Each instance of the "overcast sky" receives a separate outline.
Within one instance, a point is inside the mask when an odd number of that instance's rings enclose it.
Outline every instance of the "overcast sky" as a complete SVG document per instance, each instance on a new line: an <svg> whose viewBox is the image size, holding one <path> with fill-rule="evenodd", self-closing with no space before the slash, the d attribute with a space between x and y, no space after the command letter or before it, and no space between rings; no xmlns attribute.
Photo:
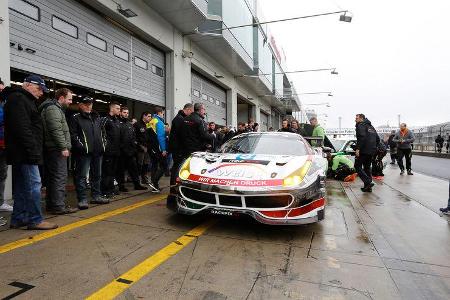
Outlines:
<svg viewBox="0 0 450 300"><path fill-rule="evenodd" d="M338 127L338 117L342 116L342 127L354 127L354 114L360 112L365 114L375 126L388 124L395 127L400 113L401 121L413 126L430 125L450 120L450 0L380 0L376 1L360 0L260 0L266 20L300 16L334 11L342 9L353 12L353 19L351 23L339 22L339 15L335 15L280 23L271 25L270 29L277 41L283 48L287 58L287 71L328 67L336 67L339 75L332 75L328 72L315 72L292 74L291 78L299 92L333 91L334 97L323 95L300 96L303 103L330 102L331 107L312 106L317 112L328 114L328 120L321 120L328 127Z"/></svg>

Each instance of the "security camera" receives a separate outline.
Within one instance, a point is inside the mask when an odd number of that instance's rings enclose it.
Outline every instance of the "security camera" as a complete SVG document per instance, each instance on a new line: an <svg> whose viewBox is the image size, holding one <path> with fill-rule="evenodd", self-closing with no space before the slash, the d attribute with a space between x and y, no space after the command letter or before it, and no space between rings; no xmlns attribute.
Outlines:
<svg viewBox="0 0 450 300"><path fill-rule="evenodd" d="M192 51L182 50L182 57L185 58L193 58L194 54Z"/></svg>

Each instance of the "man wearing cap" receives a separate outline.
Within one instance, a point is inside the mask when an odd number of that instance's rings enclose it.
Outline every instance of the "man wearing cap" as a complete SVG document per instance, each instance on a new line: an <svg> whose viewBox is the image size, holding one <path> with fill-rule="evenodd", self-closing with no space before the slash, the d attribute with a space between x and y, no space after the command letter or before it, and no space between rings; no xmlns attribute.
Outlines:
<svg viewBox="0 0 450 300"><path fill-rule="evenodd" d="M88 209L87 188L87 183L86 179L89 172L90 175L91 193L92 198L91 203L96 204L105 204L109 203L109 199L102 197L100 188L102 156L105 150L105 134L102 129L100 116L96 112L92 111L93 99L89 97L85 97L80 100L79 107L80 112L74 115L70 120L69 124L71 139L73 158L75 161L75 184L77 195L79 209Z"/></svg>
<svg viewBox="0 0 450 300"><path fill-rule="evenodd" d="M36 75L31 75L24 79L23 87L13 88L5 95L6 103L4 108L5 116L5 137L7 160L12 166L13 193L14 203L10 226L12 228L19 228L25 226L31 230L43 230L54 229L58 227L56 224L44 221L41 209L41 180L38 165L42 164L43 156L43 134L42 121L36 105L36 100L40 98L47 89L42 78Z"/></svg>

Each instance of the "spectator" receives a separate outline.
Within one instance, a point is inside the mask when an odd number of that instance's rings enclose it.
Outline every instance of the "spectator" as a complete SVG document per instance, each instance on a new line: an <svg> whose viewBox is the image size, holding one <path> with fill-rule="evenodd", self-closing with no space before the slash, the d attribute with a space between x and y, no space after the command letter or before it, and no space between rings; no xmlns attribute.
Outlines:
<svg viewBox="0 0 450 300"><path fill-rule="evenodd" d="M69 128L66 119L64 110L72 103L72 93L68 88L63 88L55 91L55 99L49 99L45 101L40 105L39 109L43 123L44 133L44 173L45 173L47 193L46 206L47 211L53 214L68 214L78 211L75 208L71 208L65 204L66 190L66 183L68 174L67 165L67 161L70 154L71 146L71 140Z"/></svg>
<svg viewBox="0 0 450 300"><path fill-rule="evenodd" d="M439 134L435 140L437 151L438 153L442 153L442 149L444 144L444 138Z"/></svg>
<svg viewBox="0 0 450 300"><path fill-rule="evenodd" d="M153 129L149 132L150 134L150 149L149 153L151 162L151 183L149 184L152 189L152 192L156 193L160 192L159 181L163 175L166 168L167 147L166 146L166 135L164 119L164 112L162 108L158 107L155 109L156 113L150 122L150 128Z"/></svg>
<svg viewBox="0 0 450 300"><path fill-rule="evenodd" d="M106 146L102 161L102 169L101 190L104 197L108 198L113 197L115 193L114 186L114 180L118 172L118 167L120 155L120 130L121 128L119 119L120 113L120 103L112 101L109 105L109 112L106 116L102 118L101 123L106 136Z"/></svg>
<svg viewBox="0 0 450 300"><path fill-rule="evenodd" d="M105 204L109 203L109 199L101 196L101 189L100 189L102 165L102 157L105 150L106 141L104 139L105 135L100 116L96 112L92 110L93 103L93 99L89 97L85 97L80 100L79 107L80 112L74 115L70 120L69 125L71 136L73 159L75 162L74 179L77 195L79 209L88 209L88 202L86 193L87 189L87 180L88 173L91 190L91 194L92 198L91 203L96 204Z"/></svg>
<svg viewBox="0 0 450 300"><path fill-rule="evenodd" d="M303 136L307 136L306 135L304 131L300 126L298 121L294 119L294 120L291 121L291 130L295 133L299 134Z"/></svg>
<svg viewBox="0 0 450 300"><path fill-rule="evenodd" d="M238 124L237 131L235 135L237 136L238 135L246 132L246 124L242 122L239 122Z"/></svg>
<svg viewBox="0 0 450 300"><path fill-rule="evenodd" d="M268 132L273 132L274 130L274 128L273 127L269 127Z"/></svg>
<svg viewBox="0 0 450 300"><path fill-rule="evenodd" d="M186 157L184 152L185 143L183 133L184 119L188 116L193 112L193 104L189 103L186 103L183 108L178 113L172 121L171 130L169 136L169 145L168 149L171 154L172 152L173 164L171 171L170 183L171 189L171 193L175 193L173 187L176 183L176 179L178 176L179 169L182 163ZM169 205L174 203L168 203Z"/></svg>
<svg viewBox="0 0 450 300"><path fill-rule="evenodd" d="M373 182L372 183L371 167L372 159L375 154L377 150L377 146L380 141L379 137L374 127L372 126L370 121L366 119L364 114L357 114L355 120L356 135L357 141L355 149L356 150L355 157L355 168L359 176L363 182L365 186L360 189L364 192L372 192Z"/></svg>
<svg viewBox="0 0 450 300"><path fill-rule="evenodd" d="M140 121L134 124L134 128L136 137L137 147L137 159L138 171L140 175L142 184L149 184L147 176L148 165L150 160L148 153L148 149L150 141L150 136L147 130L147 125L151 119L151 112L146 111L141 114Z"/></svg>
<svg viewBox="0 0 450 300"><path fill-rule="evenodd" d="M415 139L414 134L407 127L406 123L400 123L400 129L395 135L393 139L394 142L397 143L397 151L398 155L397 157L399 169L401 170L400 175L404 175L405 168L403 162L403 157L405 157L407 174L409 175L413 175L411 168L411 160L412 154L411 143L413 143Z"/></svg>
<svg viewBox="0 0 450 300"><path fill-rule="evenodd" d="M10 89L5 96L6 102L4 107L5 121L5 140L8 163L12 164L13 196L14 202L10 225L11 228L19 228L25 226L29 229L36 229L43 230L56 229L58 225L44 221L41 209L41 182L38 165L42 164L43 134L42 121L37 109L36 102L44 93L48 91L43 79L36 75L29 75L24 81L22 87Z"/></svg>
<svg viewBox="0 0 450 300"><path fill-rule="evenodd" d="M259 124L258 123L254 123L252 129L253 132L258 132L259 130Z"/></svg>
<svg viewBox="0 0 450 300"><path fill-rule="evenodd" d="M395 130L393 130L390 135L388 139L388 144L390 152L391 162L390 164L395 164L397 157L397 143L393 141L393 139L395 136Z"/></svg>
<svg viewBox="0 0 450 300"><path fill-rule="evenodd" d="M221 133L216 130L216 126L215 122L210 122L208 125L208 133L213 136L212 141L210 151L214 153L215 151L216 153L221 144L222 139Z"/></svg>
<svg viewBox="0 0 450 300"><path fill-rule="evenodd" d="M185 155L188 156L197 151L204 151L207 149L207 145L211 145L213 137L208 133L204 119L206 112L205 106L201 103L194 103L194 112L190 115L185 118L183 132L185 144Z"/></svg>
<svg viewBox="0 0 450 300"><path fill-rule="evenodd" d="M10 88L5 89L4 83L0 80L0 211L12 212L13 208L12 206L5 202L4 193L6 180L7 178L8 165L6 160L6 156L4 140L4 112L3 110L4 106L3 95L2 91L6 91Z"/></svg>
<svg viewBox="0 0 450 300"><path fill-rule="evenodd" d="M440 209L440 210L443 214L450 215L450 179L449 182L449 195L447 207L441 208Z"/></svg>
<svg viewBox="0 0 450 300"><path fill-rule="evenodd" d="M280 132L293 132L291 128L290 127L289 121L286 119L285 118L282 122L282 128L277 131Z"/></svg>
<svg viewBox="0 0 450 300"><path fill-rule="evenodd" d="M234 137L235 133L232 127L231 126L227 126L223 128L223 135L222 144L226 143L229 140Z"/></svg>
<svg viewBox="0 0 450 300"><path fill-rule="evenodd" d="M313 127L312 137L320 138L321 140L322 141L313 140L311 141L311 145L314 146L320 146L324 145L325 133L325 131L322 126L318 123L318 121L316 117L312 117L310 120L310 123Z"/></svg>
<svg viewBox="0 0 450 300"><path fill-rule="evenodd" d="M128 190L125 186L125 171L127 171L131 178L134 185L134 190L147 190L147 188L141 185L139 180L139 176L137 163L136 158L137 149L137 145L134 128L130 121L128 119L129 114L129 110L126 106L120 108L120 157L118 163L118 171L117 180L119 187L119 191L124 192L128 192Z"/></svg>
<svg viewBox="0 0 450 300"><path fill-rule="evenodd" d="M446 148L446 152L449 153L450 145L450 134L447 134Z"/></svg>

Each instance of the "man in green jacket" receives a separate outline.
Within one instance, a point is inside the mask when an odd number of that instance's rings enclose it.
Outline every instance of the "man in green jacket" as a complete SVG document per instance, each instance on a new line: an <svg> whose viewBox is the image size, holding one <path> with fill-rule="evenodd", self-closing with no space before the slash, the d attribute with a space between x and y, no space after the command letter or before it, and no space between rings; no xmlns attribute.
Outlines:
<svg viewBox="0 0 450 300"><path fill-rule="evenodd" d="M329 162L328 177L344 181L351 181L355 180L356 176L356 171L354 167L354 163L345 155L337 155L333 156L328 152L327 157Z"/></svg>
<svg viewBox="0 0 450 300"><path fill-rule="evenodd" d="M325 137L325 131L322 126L318 123L318 121L316 117L312 117L310 120L310 124L315 128L313 128L312 137L317 137L321 138L321 142L319 142L315 140L311 141L311 146L321 146L325 145L323 144Z"/></svg>
<svg viewBox="0 0 450 300"><path fill-rule="evenodd" d="M70 134L64 111L72 102L72 93L68 88L63 88L55 91L55 99L48 99L41 104L39 109L43 123L44 133L44 179L46 183L47 192L46 207L47 211L53 214L68 214L77 211L77 209L66 206L65 201L67 174L67 160L70 154L71 144Z"/></svg>

